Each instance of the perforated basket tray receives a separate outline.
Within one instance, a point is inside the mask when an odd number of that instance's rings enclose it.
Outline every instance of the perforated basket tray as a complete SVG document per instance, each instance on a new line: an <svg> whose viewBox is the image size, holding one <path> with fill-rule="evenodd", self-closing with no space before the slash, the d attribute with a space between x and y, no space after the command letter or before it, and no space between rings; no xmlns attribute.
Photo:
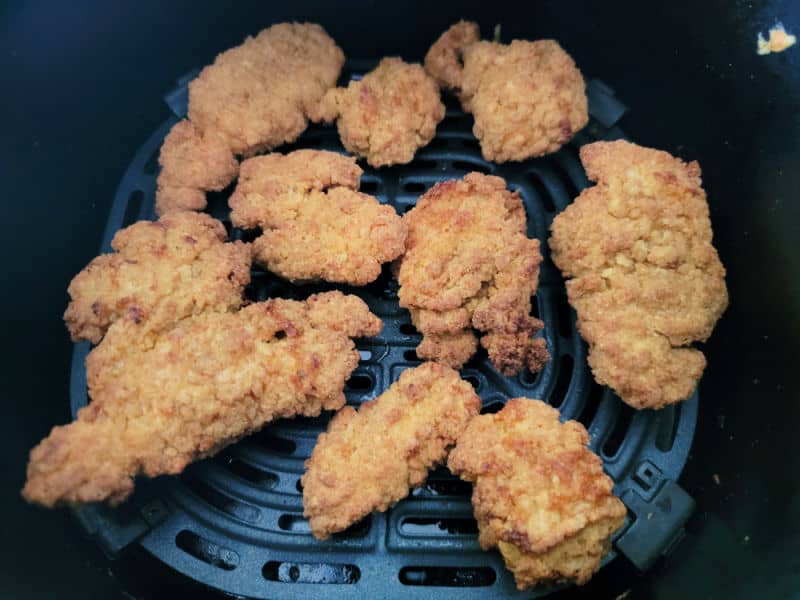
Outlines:
<svg viewBox="0 0 800 600"><path fill-rule="evenodd" d="M431 474L427 483L386 513L373 515L326 542L315 541L303 516L300 483L304 462L331 415L276 422L212 458L190 466L182 476L138 481L136 493L122 507L88 506L74 510L82 524L111 556L135 542L183 575L228 593L257 598L303 598L315 594L351 598L410 597L435 587L438 598L479 598L489 592L511 597L534 597L548 593L552 587L518 593L498 553L480 551L469 499L471 488L441 468ZM413 207L419 195L435 183L476 171L504 176L510 188L520 190L528 217L528 234L542 240L544 259L534 310L545 322L544 334L552 359L541 373L510 378L497 374L482 350L461 371L483 399L483 412L497 411L509 397L523 396L542 399L559 409L563 419L577 419L589 429L592 449L599 454L629 512L628 524L616 538L610 561L620 552L644 570L678 541L694 503L675 483L685 463L695 428L698 397L660 411L634 411L593 380L586 361L586 347L575 329L575 315L567 303L563 281L550 260L546 242L550 221L589 183L577 157L577 147L592 140L623 137L616 123L626 110L604 83L588 82L591 122L572 144L550 157L498 166L484 161L472 132L472 119L451 102L434 140L408 165L375 170L365 166L361 189L394 206L401 214ZM414 350L420 339L405 309L398 308L395 283L386 268L379 280L363 288L339 288L362 297L385 322L380 336L358 342L362 360L346 386L347 403L357 405L382 393L402 370L420 363ZM103 251L109 251L113 233L139 219L153 219L158 150L165 135L186 109L188 74L166 99L174 114L138 150L119 186L104 236ZM332 285L294 286L256 267L247 293L254 301L274 297L303 298ZM89 345L77 344L72 364L71 401L73 414L88 401L84 365ZM291 148L315 148L342 151L335 128L311 126ZM209 213L225 222L232 239L244 239L245 233L230 226L227 204L230 190L209 196ZM371 63L350 63L342 80L359 77Z"/></svg>

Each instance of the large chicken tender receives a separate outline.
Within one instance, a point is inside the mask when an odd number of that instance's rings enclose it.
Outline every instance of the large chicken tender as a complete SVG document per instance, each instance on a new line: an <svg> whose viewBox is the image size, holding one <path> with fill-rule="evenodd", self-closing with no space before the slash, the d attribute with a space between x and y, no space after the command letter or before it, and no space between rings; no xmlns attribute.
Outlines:
<svg viewBox="0 0 800 600"><path fill-rule="evenodd" d="M370 165L377 167L411 162L417 149L426 145L434 138L437 124L444 118L445 111L437 84L419 64L408 64L397 58L383 58L376 69L367 74L359 81L351 81L347 87L329 90L312 116L312 120L330 122L338 119L337 126L342 143L349 152L365 157Z"/></svg>
<svg viewBox="0 0 800 600"><path fill-rule="evenodd" d="M131 494L135 475L177 474L193 461L212 454L275 419L298 415L317 416L323 409L334 410L344 406L343 385L360 360L351 338L378 334L382 324L359 298L331 292L310 297L304 302L277 299L251 305L235 313L207 313L181 321L171 331L155 336L140 336L131 321L119 321L111 327L102 343L87 357L87 379L92 403L79 411L76 422L52 429L51 435L32 450L23 495L29 501L49 506L108 500L115 505Z"/></svg>
<svg viewBox="0 0 800 600"><path fill-rule="evenodd" d="M510 45L478 40L477 24L462 21L451 27L433 44L426 57L425 68L446 87L452 88L458 95L465 111L472 113L475 120L473 132L480 141L483 157L494 162L519 161L555 152L588 123L588 104L583 77L570 56L553 40L524 41L515 39Z"/></svg>
<svg viewBox="0 0 800 600"><path fill-rule="evenodd" d="M479 542L483 549L498 548L521 591L544 581L574 580L578 584L584 584L599 567L603 556L609 551L611 535L624 524L626 509L620 500L612 494L612 480L603 472L601 459L588 449L589 436L585 428L575 420L560 424L558 411L538 400L515 398L496 414L479 416L470 422L448 459L448 467L453 473L474 484L472 500L479 529Z"/></svg>
<svg viewBox="0 0 800 600"><path fill-rule="evenodd" d="M226 311L238 309L243 301L243 290L250 280L251 251L249 246L241 242L226 243L227 235L223 224L205 214L184 212L167 214L157 222L145 221L138 222L118 232L110 244L116 253L101 255L92 260L71 282L68 289L71 300L64 317L73 340L89 340L98 344L110 325L120 319L128 319L141 331L158 331L185 317L207 311Z"/></svg>
<svg viewBox="0 0 800 600"><path fill-rule="evenodd" d="M706 196L701 186L700 168L696 161L688 164L662 151L642 147L623 141L594 143L583 147L580 154L589 178L598 184L584 192L553 221L550 245L554 261L568 279L566 286L570 303L577 311L579 331L589 344L589 363L598 382L612 387L625 402L636 408L658 408L690 397L706 365L703 354L689 345L695 341L706 341L728 304L725 271L712 244L712 232Z"/></svg>
<svg viewBox="0 0 800 600"><path fill-rule="evenodd" d="M413 323L425 336L417 351L418 355L458 368L468 360L478 346L470 327L486 333L481 340L495 366L505 374L516 374L526 365L532 372L539 372L548 359L545 340L533 337L543 326L541 321L531 316L531 298L536 292L541 259L538 240L527 238L525 212L518 192L509 192L502 178L470 172L463 181L455 180L439 183L419 199L417 205L402 218L408 227L406 250L398 271L400 305L409 308Z"/></svg>
<svg viewBox="0 0 800 600"><path fill-rule="evenodd" d="M406 496L411 488L421 485L432 467L443 461L470 419L479 413L481 402L470 384L460 379L456 371L435 363L426 363L416 368L404 371L396 382L381 396L362 405L357 411L349 406L342 409L331 422L326 433L321 434L311 456L306 462L306 472L302 479L304 511L316 538L325 539L332 533L343 530L375 510L384 511Z"/></svg>
<svg viewBox="0 0 800 600"><path fill-rule="evenodd" d="M273 272L292 281L322 280L360 285L374 281L380 274L382 264L393 260L403 254L407 228L391 206L381 204L373 197L357 191L362 170L355 164L355 159L333 152L309 150L299 150L286 155L275 153L246 160L242 163L239 184L229 201L233 225L245 228L261 227L264 233L253 242L254 259Z"/></svg>

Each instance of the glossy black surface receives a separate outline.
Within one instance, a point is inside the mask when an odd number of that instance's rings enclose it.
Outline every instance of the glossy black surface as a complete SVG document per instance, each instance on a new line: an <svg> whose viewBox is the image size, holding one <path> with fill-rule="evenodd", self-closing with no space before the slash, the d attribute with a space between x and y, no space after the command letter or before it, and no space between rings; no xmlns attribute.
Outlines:
<svg viewBox="0 0 800 600"><path fill-rule="evenodd" d="M796 428L800 412L797 376L800 296L800 217L798 160L800 156L800 47L768 58L755 55L755 36L779 18L792 31L800 30L800 10L790 2L624 3L567 2L526 3L524 11L512 3L433 3L385 5L381 3L191 4L56 2L7 3L1 8L0 71L3 75L2 113L5 117L0 171L4 190L3 283L5 414L2 447L3 568L0 572L0 598L114 598L124 589L135 597L175 597L185 585L135 550L126 560L108 564L65 511L50 512L24 505L18 496L28 449L55 424L68 421L67 391L71 345L61 322L68 280L96 253L114 189L133 152L167 115L161 99L176 77L270 23L291 18L312 18L322 23L351 57L398 53L417 60L436 35L459 16L479 19L485 35L502 22L504 39L553 36L562 42L588 77L602 77L631 108L621 125L635 140L700 161L711 208L716 242L727 271L732 304L705 349L709 358L695 444L681 483L699 502L686 539L671 558L642 577L618 560L583 589L564 592L563 597L612 598L630 589L632 598L794 597L800 587L800 495Z"/></svg>

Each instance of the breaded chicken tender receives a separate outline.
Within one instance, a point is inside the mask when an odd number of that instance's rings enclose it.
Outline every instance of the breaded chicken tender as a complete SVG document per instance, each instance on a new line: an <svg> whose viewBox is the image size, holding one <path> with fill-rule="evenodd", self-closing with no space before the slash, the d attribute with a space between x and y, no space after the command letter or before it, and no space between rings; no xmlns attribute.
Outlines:
<svg viewBox="0 0 800 600"><path fill-rule="evenodd" d="M399 304L409 309L414 324L425 337L416 352L419 356L441 362L457 369L476 351L477 341L471 328L487 333L480 339L496 368L506 375L517 374L525 365L533 372L539 371L549 358L544 339L532 337L544 326L541 321L531 316L531 298L536 292L541 259L539 240L526 238L526 217L519 193L508 191L502 178L470 172L462 180L451 180L437 184L420 198L416 206L403 217L408 229L406 252L398 269Z"/></svg>
<svg viewBox="0 0 800 600"><path fill-rule="evenodd" d="M690 346L695 341L706 341L728 304L724 268L713 245L709 212L697 162L686 163L662 151L642 147L623 141L592 143L581 148L580 155L589 177L598 184L584 192L552 222L550 244L553 260L568 279L566 285L570 304L576 309L579 330L590 346L588 361L597 381L613 388L624 401L635 408L658 408L690 397L706 365L704 354Z"/></svg>
<svg viewBox="0 0 800 600"><path fill-rule="evenodd" d="M157 222L141 221L117 232L111 244L116 252L95 257L71 282L68 289L71 301L63 317L74 341L87 340L98 344L112 323L123 318L132 321L132 328L144 331L158 331L186 317L206 311L223 312L239 309L243 301L243 290L250 280L251 247L241 242L226 243L227 235L223 224L205 214L184 212L167 214Z"/></svg>
<svg viewBox="0 0 800 600"><path fill-rule="evenodd" d="M102 501L118 504L132 492L134 475L154 476L179 473L191 462L212 454L275 419L298 415L317 416L323 409L334 410L344 406L343 385L360 360L351 338L378 334L382 324L358 297L332 292L312 296L305 302L276 299L250 305L235 313L206 313L180 321L173 329L156 336L142 336L131 321L119 321L110 328L103 342L88 355L86 367L91 403L79 411L77 421L57 428L31 452L24 498L46 506Z"/></svg>
<svg viewBox="0 0 800 600"><path fill-rule="evenodd" d="M601 459L588 449L589 436L585 428L575 420L560 424L558 411L538 400L517 398L510 400L499 413L476 417L468 425L448 459L448 467L453 473L474 484L472 501L479 530L479 542L483 549L498 547L520 590L535 586L538 582L571 580L583 585L598 570L603 556L609 551L611 535L624 524L626 508L612 492L613 481L603 472Z"/></svg>
<svg viewBox="0 0 800 600"><path fill-rule="evenodd" d="M157 182L157 195L156 210L159 215L172 211L183 210L202 210L206 205L206 191L220 191L233 181L237 174L239 166L233 154L224 140L212 132L204 135L188 120L182 120L175 125L166 137L160 151L159 162L161 169Z"/></svg>
<svg viewBox="0 0 800 600"><path fill-rule="evenodd" d="M460 379L456 371L435 363L425 363L416 368L404 371L396 382L381 396L365 403L357 410L348 406L339 411L331 422L326 433L321 433L311 456L306 462L306 472L302 479L304 511L315 537L324 539L358 521L373 511L384 511L408 495L411 488L421 485L427 477L429 469L444 461L448 452L471 418L479 413L481 402L470 384Z"/></svg>
<svg viewBox="0 0 800 600"><path fill-rule="evenodd" d="M517 39L507 44L477 40L477 25L461 21L445 32L431 48L426 57L426 69L444 85L455 90L465 111L472 113L475 120L473 132L480 141L484 158L494 162L519 161L555 152L588 123L588 104L583 77L570 56L553 40L526 41Z"/></svg>
<svg viewBox="0 0 800 600"><path fill-rule="evenodd" d="M333 152L309 150L299 150L285 155L277 153L252 158L242 162L238 186L229 201L232 221L237 227L248 228L260 227L264 233L252 243L255 260L280 276L295 282L322 280L360 285L373 281L380 275L382 263L394 260L404 252L407 228L391 206L380 204L376 198L357 191L362 171L353 158Z"/></svg>
<svg viewBox="0 0 800 600"><path fill-rule="evenodd" d="M376 69L367 74L359 81L351 81L346 88L338 88L328 91L319 106L311 115L312 120L330 123L336 120L341 142L348 151L366 158L370 166L377 167L411 162L417 149L428 144L434 137L437 125L445 116L445 107L441 101L438 86L419 64L408 64L398 58L390 57L382 60Z"/></svg>
<svg viewBox="0 0 800 600"><path fill-rule="evenodd" d="M319 25L307 23L280 23L263 30L255 37L249 37L240 45L218 55L212 65L206 67L189 86L189 120L176 125L165 140L160 157L162 171L158 181L157 208L159 215L171 210L200 210L206 206L205 191L221 190L235 178L237 168L234 155L250 155L296 140L307 127L309 111L316 106L327 90L335 85L344 61L343 52Z"/></svg>

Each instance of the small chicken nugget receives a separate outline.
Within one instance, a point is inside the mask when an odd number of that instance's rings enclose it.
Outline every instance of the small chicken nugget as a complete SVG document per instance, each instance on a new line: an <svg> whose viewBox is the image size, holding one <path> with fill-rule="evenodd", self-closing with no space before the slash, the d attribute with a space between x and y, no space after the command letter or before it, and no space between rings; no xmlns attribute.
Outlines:
<svg viewBox="0 0 800 600"><path fill-rule="evenodd" d="M376 69L367 74L359 81L351 81L347 88L336 88L328 92L312 116L313 121L336 122L343 146L350 152L366 158L371 166L377 167L411 162L417 149L426 145L434 138L437 124L444 118L445 111L437 84L419 64L406 64L400 58L383 58Z"/></svg>
<svg viewBox="0 0 800 600"><path fill-rule="evenodd" d="M521 591L540 582L570 580L582 585L598 570L603 556L610 550L610 537L625 523L626 507L612 492L613 482L603 471L601 459L588 449L589 436L585 428L575 420L560 424L558 411L538 400L516 398L509 401L499 413L479 416L470 422L448 459L448 467L453 473L474 484L472 500L479 529L479 542L483 549L498 548Z"/></svg>

